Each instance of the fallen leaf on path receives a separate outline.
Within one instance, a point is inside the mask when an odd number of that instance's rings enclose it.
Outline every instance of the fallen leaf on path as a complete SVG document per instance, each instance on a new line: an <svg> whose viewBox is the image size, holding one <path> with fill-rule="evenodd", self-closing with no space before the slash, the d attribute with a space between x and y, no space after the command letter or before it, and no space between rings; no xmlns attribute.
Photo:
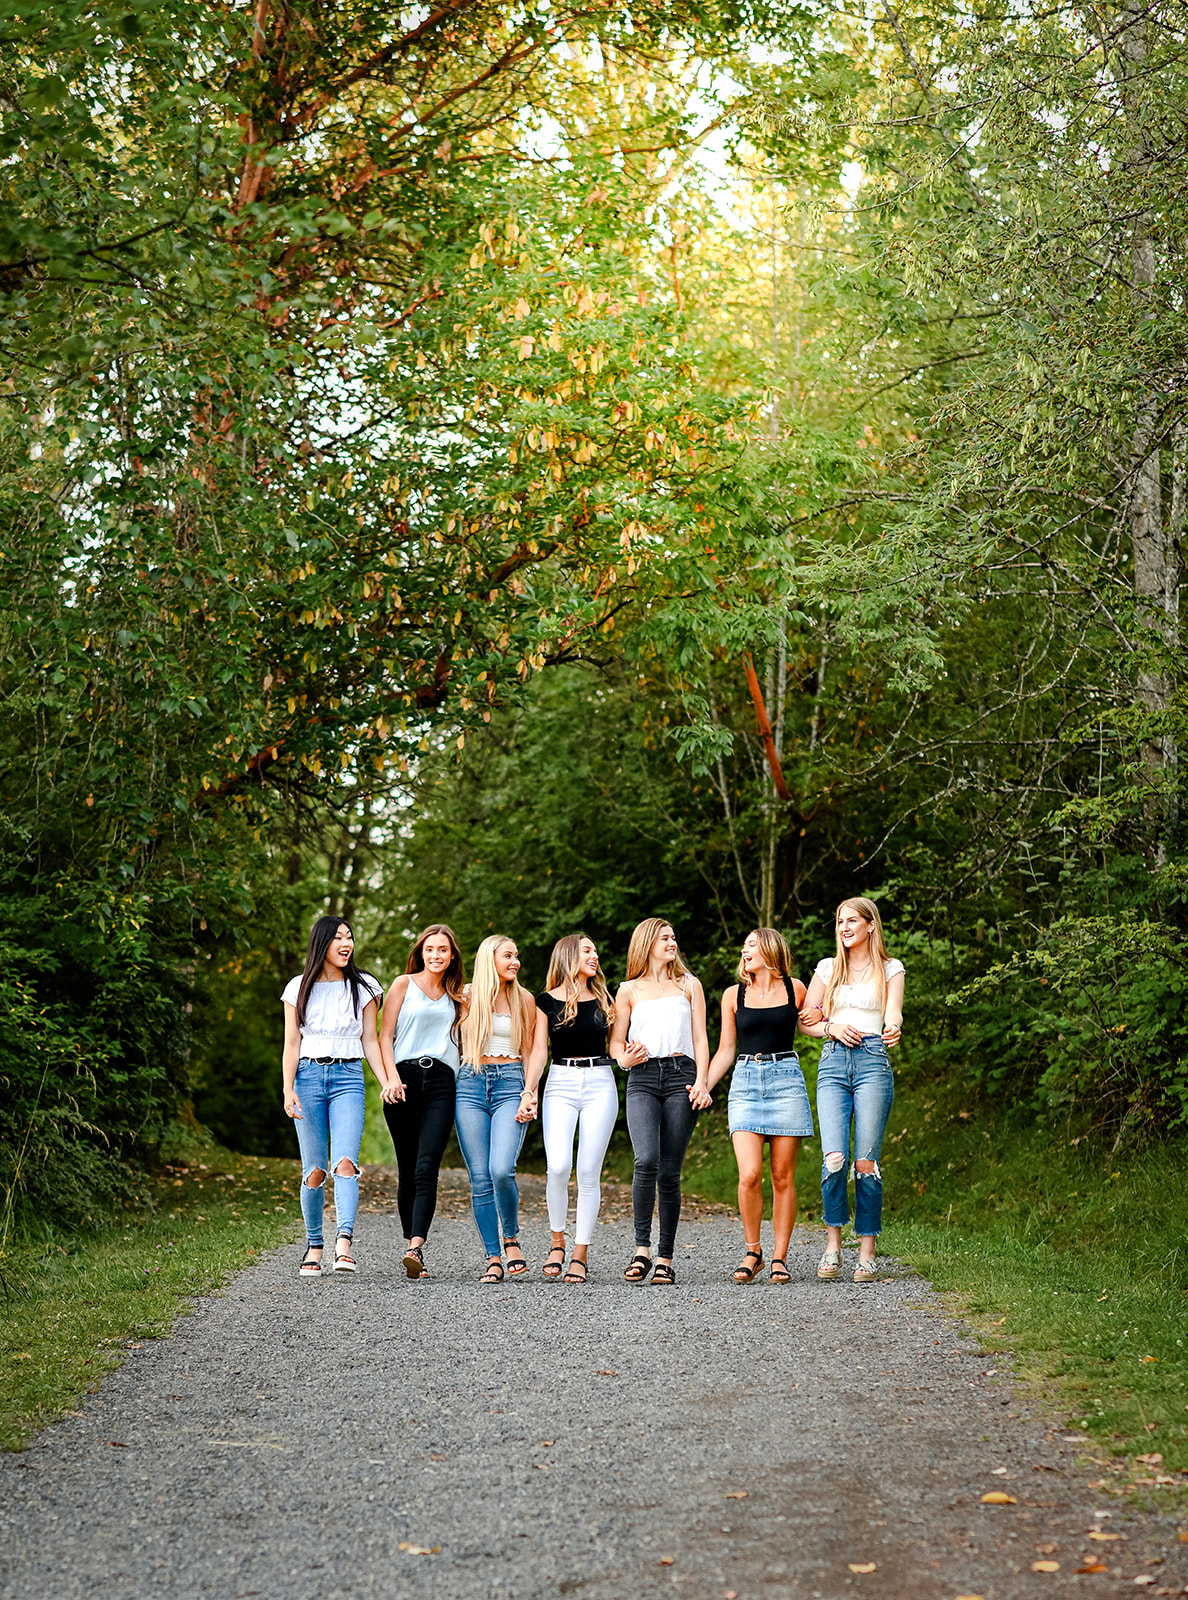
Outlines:
<svg viewBox="0 0 1188 1600"><path fill-rule="evenodd" d="M1104 1531L1099 1529L1093 1529L1088 1531L1088 1537L1093 1540L1100 1542L1110 1542L1126 1539L1128 1536L1113 1532Z"/></svg>
<svg viewBox="0 0 1188 1600"><path fill-rule="evenodd" d="M593 1375L604 1376L617 1376L619 1375L617 1371L609 1369L596 1369L595 1374Z"/></svg>
<svg viewBox="0 0 1188 1600"><path fill-rule="evenodd" d="M731 1499L740 1499L748 1497L748 1491L733 1491L731 1492L727 1492L724 1497Z"/></svg>
<svg viewBox="0 0 1188 1600"><path fill-rule="evenodd" d="M1076 1573L1081 1574L1105 1573L1109 1570L1107 1565L1103 1563L1090 1563L1074 1569Z"/></svg>
<svg viewBox="0 0 1188 1600"><path fill-rule="evenodd" d="M674 1564L676 1558L668 1557L659 1558L659 1564L665 1566L670 1566Z"/></svg>
<svg viewBox="0 0 1188 1600"><path fill-rule="evenodd" d="M875 1571L877 1564L873 1562L865 1563L854 1563L852 1562L848 1564L848 1569L855 1574L867 1574Z"/></svg>
<svg viewBox="0 0 1188 1600"><path fill-rule="evenodd" d="M737 1591L731 1590L724 1591L724 1600L737 1600Z"/></svg>
<svg viewBox="0 0 1188 1600"><path fill-rule="evenodd" d="M399 1543L398 1548L405 1553L412 1555L422 1555L440 1553L441 1546L431 1547L422 1547L404 1541Z"/></svg>
<svg viewBox="0 0 1188 1600"><path fill-rule="evenodd" d="M1156 1578L1152 1575L1143 1574L1137 1576L1132 1580L1135 1585L1148 1585L1156 1582Z"/></svg>
<svg viewBox="0 0 1188 1600"><path fill-rule="evenodd" d="M984 1597L979 1595L960 1595L954 1598L956 1600L984 1600Z"/></svg>
<svg viewBox="0 0 1188 1600"><path fill-rule="evenodd" d="M1135 1461L1151 1466L1157 1466L1163 1463L1163 1457L1162 1453L1157 1453L1140 1454L1135 1457Z"/></svg>
<svg viewBox="0 0 1188 1600"><path fill-rule="evenodd" d="M1084 1433L1074 1433L1061 1436L1064 1442L1071 1443L1079 1443L1090 1442L1090 1437Z"/></svg>
<svg viewBox="0 0 1188 1600"><path fill-rule="evenodd" d="M549 1470L549 1463L539 1463L534 1463L535 1470Z"/></svg>
<svg viewBox="0 0 1188 1600"><path fill-rule="evenodd" d="M992 1475L1007 1475L1009 1469L1005 1467L1000 1467L992 1470Z"/></svg>
<svg viewBox="0 0 1188 1600"><path fill-rule="evenodd" d="M1056 1572L1060 1570L1060 1566L1059 1562L1048 1560L1041 1560L1031 1563L1031 1570L1038 1572Z"/></svg>
<svg viewBox="0 0 1188 1600"><path fill-rule="evenodd" d="M982 1504L997 1505L1012 1505L1017 1504L1016 1498L1001 1491L993 1491L981 1496Z"/></svg>
<svg viewBox="0 0 1188 1600"><path fill-rule="evenodd" d="M547 1440L543 1440L539 1442L539 1446L543 1448L552 1447L556 1441L552 1439Z"/></svg>
<svg viewBox="0 0 1188 1600"><path fill-rule="evenodd" d="M117 1448L130 1448L126 1443L115 1441L107 1441L109 1446Z"/></svg>

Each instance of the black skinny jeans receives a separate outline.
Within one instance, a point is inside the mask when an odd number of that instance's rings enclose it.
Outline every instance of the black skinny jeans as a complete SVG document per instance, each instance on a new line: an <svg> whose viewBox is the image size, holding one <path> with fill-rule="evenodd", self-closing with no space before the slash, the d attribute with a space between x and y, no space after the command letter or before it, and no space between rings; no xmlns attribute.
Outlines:
<svg viewBox="0 0 1188 1600"><path fill-rule="evenodd" d="M454 1124L456 1085L455 1072L434 1058L423 1057L397 1062L397 1070L407 1090L403 1102L384 1103L384 1115L394 1144L398 1170L397 1204L405 1238L427 1237L435 1213L441 1161Z"/></svg>
<svg viewBox="0 0 1188 1600"><path fill-rule="evenodd" d="M626 1094L627 1121L635 1158L632 1192L636 1247L650 1246L652 1219L658 1189L659 1201L659 1258L672 1259L681 1206L680 1172L697 1116L687 1094L697 1075L694 1061L685 1055L652 1059L630 1069Z"/></svg>

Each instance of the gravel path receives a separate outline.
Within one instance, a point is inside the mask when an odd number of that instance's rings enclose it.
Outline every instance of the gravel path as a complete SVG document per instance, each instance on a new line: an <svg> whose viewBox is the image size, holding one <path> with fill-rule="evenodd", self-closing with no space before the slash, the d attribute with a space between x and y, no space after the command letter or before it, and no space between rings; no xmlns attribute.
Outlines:
<svg viewBox="0 0 1188 1600"><path fill-rule="evenodd" d="M666 1290L622 1283L631 1240L622 1189L612 1189L585 1290L540 1279L547 1234L542 1219L524 1227L532 1275L492 1290L475 1283L483 1264L459 1179L450 1178L431 1244L432 1280L409 1283L398 1269L402 1243L384 1180L372 1183L359 1233L360 1274L298 1281L296 1245L246 1270L222 1296L199 1301L171 1338L135 1350L79 1415L52 1428L24 1453L0 1459L0 1597L38 1600L392 1600L530 1600L574 1594L588 1600L892 1597L995 1600L1083 1592L1115 1596L1150 1574L1149 1594L1179 1594L1188 1580L1188 1554L1165 1517L1144 1516L1091 1489L1075 1448L1028 1417L1015 1392L914 1277L899 1274L872 1286L815 1282L821 1232L798 1229L789 1258L792 1285L734 1287L739 1225L719 1208L695 1206L678 1239L678 1286ZM524 1180L526 1214L541 1218L540 1180ZM980 1503L991 1489L1016 1497L1011 1507ZM1034 1560L1058 1561L1058 1573L1034 1573Z"/></svg>

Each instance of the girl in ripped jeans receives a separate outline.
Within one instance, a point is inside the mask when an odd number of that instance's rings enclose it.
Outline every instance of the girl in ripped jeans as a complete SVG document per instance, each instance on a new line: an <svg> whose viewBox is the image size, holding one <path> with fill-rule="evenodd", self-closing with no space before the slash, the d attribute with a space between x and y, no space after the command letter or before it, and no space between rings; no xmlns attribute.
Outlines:
<svg viewBox="0 0 1188 1600"><path fill-rule="evenodd" d="M836 1279L840 1273L842 1229L849 1223L848 1179L852 1155L855 1191L854 1229L860 1238L860 1253L853 1281L866 1284L877 1277L876 1242L882 1226L882 1176L878 1160L895 1090L888 1053L900 1040L905 968L886 950L879 910L871 899L856 897L842 902L836 913L836 955L818 962L801 1013L802 1030L825 1038L817 1084L817 1107L823 1153L822 1190L827 1242L817 1273L820 1279Z"/></svg>

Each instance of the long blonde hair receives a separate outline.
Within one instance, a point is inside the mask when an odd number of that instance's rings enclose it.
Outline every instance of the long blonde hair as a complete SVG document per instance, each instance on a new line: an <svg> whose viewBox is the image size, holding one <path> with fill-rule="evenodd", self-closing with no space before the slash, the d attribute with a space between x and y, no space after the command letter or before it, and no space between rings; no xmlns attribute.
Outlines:
<svg viewBox="0 0 1188 1600"><path fill-rule="evenodd" d="M581 985L578 974L582 941L589 936L579 933L563 937L554 945L550 960L546 984L547 990L563 987L565 991L564 1005L560 1020L561 1027L570 1024L576 1019ZM609 1025L614 1023L615 1008L610 996L606 979L599 964L588 986L601 1008Z"/></svg>
<svg viewBox="0 0 1188 1600"><path fill-rule="evenodd" d="M873 924L868 945L876 988L879 1013L885 1011L886 997L885 963L891 960L885 942L879 910L874 901L864 897L851 897L839 904L835 916L835 950L830 977L821 1002L822 1013L828 1018L839 986L850 983L848 954L837 929L837 920L842 910L849 908Z"/></svg>
<svg viewBox="0 0 1188 1600"><path fill-rule="evenodd" d="M651 917L639 923L633 931L630 939L627 960L627 982L648 974L650 954L657 937L664 928L673 926L667 918ZM681 981L690 972L680 957L679 951L672 961L666 963L666 976L673 982Z"/></svg>
<svg viewBox="0 0 1188 1600"><path fill-rule="evenodd" d="M791 979L791 953L788 945L782 934L771 928L762 927L752 930L757 940L761 957L765 965L781 978ZM737 970L739 978L745 985L750 985L753 976L745 970L743 958L741 954Z"/></svg>
<svg viewBox="0 0 1188 1600"><path fill-rule="evenodd" d="M494 1009L502 984L495 965L495 953L502 944L516 942L507 935L490 935L482 941L476 954L467 1007L462 1022L462 1060L477 1067L481 1062L483 1046L489 1036ZM520 986L518 979L513 979L507 990L512 1027L511 1047L513 1058L520 1058L526 1031L526 1015L533 998Z"/></svg>

